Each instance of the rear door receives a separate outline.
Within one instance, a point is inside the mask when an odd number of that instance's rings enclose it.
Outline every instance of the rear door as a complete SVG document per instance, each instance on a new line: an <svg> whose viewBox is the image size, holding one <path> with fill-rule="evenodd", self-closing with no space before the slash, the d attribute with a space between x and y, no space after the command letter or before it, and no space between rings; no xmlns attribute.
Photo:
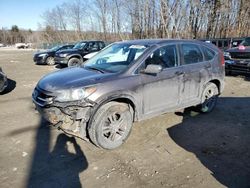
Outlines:
<svg viewBox="0 0 250 188"><path fill-rule="evenodd" d="M206 81L210 79L212 69L211 62L204 59L201 47L197 44L191 43L182 43L180 46L182 56L182 60L181 63L183 68L184 74L183 82L183 86L181 94L181 99L183 104L192 104L197 102L202 91L202 89Z"/></svg>

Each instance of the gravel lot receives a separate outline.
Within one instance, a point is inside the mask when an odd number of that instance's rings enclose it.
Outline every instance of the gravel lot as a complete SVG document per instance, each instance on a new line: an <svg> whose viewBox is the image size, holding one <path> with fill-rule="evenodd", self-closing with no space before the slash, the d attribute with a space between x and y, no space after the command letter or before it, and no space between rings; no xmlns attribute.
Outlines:
<svg viewBox="0 0 250 188"><path fill-rule="evenodd" d="M54 67L35 65L32 61L33 51L27 50L0 50L0 65L8 76L10 85L7 91L0 96L0 125L1 129L0 154L0 187L67 187L165 187L236 187L245 188L250 187L250 78L243 76L226 77L226 85L225 90L219 100L216 109L210 114L199 114L189 109L178 112L165 114L139 123L135 123L129 139L122 147L112 151L101 150L89 143L66 136L61 132L48 126L35 110L31 100L31 94L38 80L45 74L58 69Z"/></svg>

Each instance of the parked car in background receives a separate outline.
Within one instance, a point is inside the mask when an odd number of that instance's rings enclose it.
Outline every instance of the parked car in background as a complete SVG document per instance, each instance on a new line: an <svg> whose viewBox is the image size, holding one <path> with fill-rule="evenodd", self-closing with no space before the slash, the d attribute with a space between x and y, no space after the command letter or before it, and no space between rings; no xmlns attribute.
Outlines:
<svg viewBox="0 0 250 188"><path fill-rule="evenodd" d="M191 106L195 106L202 112L207 113L212 111L216 105L218 95L223 91L224 85L224 74L225 74L223 53L218 48L211 44L193 40L173 40L153 39L151 40L138 40L118 42L112 44L88 60L80 67L70 67L44 76L38 83L32 95L36 108L51 124L69 134L85 139L87 135L96 146L107 149L113 149L121 145L128 137L134 121L140 121L157 115Z"/></svg>
<svg viewBox="0 0 250 188"><path fill-rule="evenodd" d="M244 73L249 74L250 72L250 37L247 37L242 41L238 47L236 47L229 49L224 52L225 64L226 74L231 75L229 74L236 73Z"/></svg>
<svg viewBox="0 0 250 188"><path fill-rule="evenodd" d="M233 47L237 47L244 39L245 38L211 38L209 39L200 39L200 40L208 43L212 43L213 44L219 48L224 51L228 49Z"/></svg>
<svg viewBox="0 0 250 188"><path fill-rule="evenodd" d="M96 41L90 40L92 41L82 41L77 43L73 48L74 49L67 50L63 50L55 54L55 62L58 64L70 66L78 66L85 61L84 56L90 53L99 51L105 47L105 43L102 41Z"/></svg>
<svg viewBox="0 0 250 188"><path fill-rule="evenodd" d="M3 92L8 85L8 81L7 77L2 70L1 66L0 68L0 93Z"/></svg>
<svg viewBox="0 0 250 188"><path fill-rule="evenodd" d="M32 45L32 43L16 43L15 46L17 49L21 49L30 48Z"/></svg>
<svg viewBox="0 0 250 188"><path fill-rule="evenodd" d="M99 52L93 52L91 53L90 53L84 56L83 59L86 60L90 59L92 57L98 53Z"/></svg>
<svg viewBox="0 0 250 188"><path fill-rule="evenodd" d="M46 51L39 52L35 53L33 57L33 61L37 63L35 64L41 64L54 65L55 63L54 59L55 55L55 53L61 50L71 49L75 46L72 44L69 44L65 45L59 45L52 48Z"/></svg>

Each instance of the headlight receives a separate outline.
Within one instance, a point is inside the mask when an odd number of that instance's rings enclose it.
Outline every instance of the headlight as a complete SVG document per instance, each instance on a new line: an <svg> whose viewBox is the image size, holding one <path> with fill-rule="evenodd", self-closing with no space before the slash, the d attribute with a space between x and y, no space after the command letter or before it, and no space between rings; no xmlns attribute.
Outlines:
<svg viewBox="0 0 250 188"><path fill-rule="evenodd" d="M96 91L96 88L94 87L91 87L87 88L81 88L66 90L62 90L58 92L58 95L55 100L60 102L73 101L81 100L89 96Z"/></svg>
<svg viewBox="0 0 250 188"><path fill-rule="evenodd" d="M60 57L65 57L69 54L59 54Z"/></svg>
<svg viewBox="0 0 250 188"><path fill-rule="evenodd" d="M224 52L224 56L230 56L230 53L228 52Z"/></svg>
<svg viewBox="0 0 250 188"><path fill-rule="evenodd" d="M46 53L42 54L39 54L38 57L43 57L47 55Z"/></svg>

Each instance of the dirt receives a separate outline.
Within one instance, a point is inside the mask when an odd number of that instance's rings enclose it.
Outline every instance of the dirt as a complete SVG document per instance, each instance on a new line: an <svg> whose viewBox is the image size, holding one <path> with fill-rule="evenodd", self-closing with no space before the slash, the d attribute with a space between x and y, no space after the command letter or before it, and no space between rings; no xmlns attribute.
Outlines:
<svg viewBox="0 0 250 188"><path fill-rule="evenodd" d="M0 187L81 187L212 187L243 187L250 188L250 78L245 76L238 76L226 77L226 87L219 99L216 109L209 114L199 114L191 109L165 114L139 123L135 123L131 134L127 142L118 149L110 151L99 149L90 143L64 135L63 133L49 126L34 109L31 98L32 92L38 80L44 75L58 69L53 66L38 66L33 63L32 58L34 52L25 50L0 50L0 65L8 76L10 85L7 91L0 96L0 125L1 129L0 154Z"/></svg>

